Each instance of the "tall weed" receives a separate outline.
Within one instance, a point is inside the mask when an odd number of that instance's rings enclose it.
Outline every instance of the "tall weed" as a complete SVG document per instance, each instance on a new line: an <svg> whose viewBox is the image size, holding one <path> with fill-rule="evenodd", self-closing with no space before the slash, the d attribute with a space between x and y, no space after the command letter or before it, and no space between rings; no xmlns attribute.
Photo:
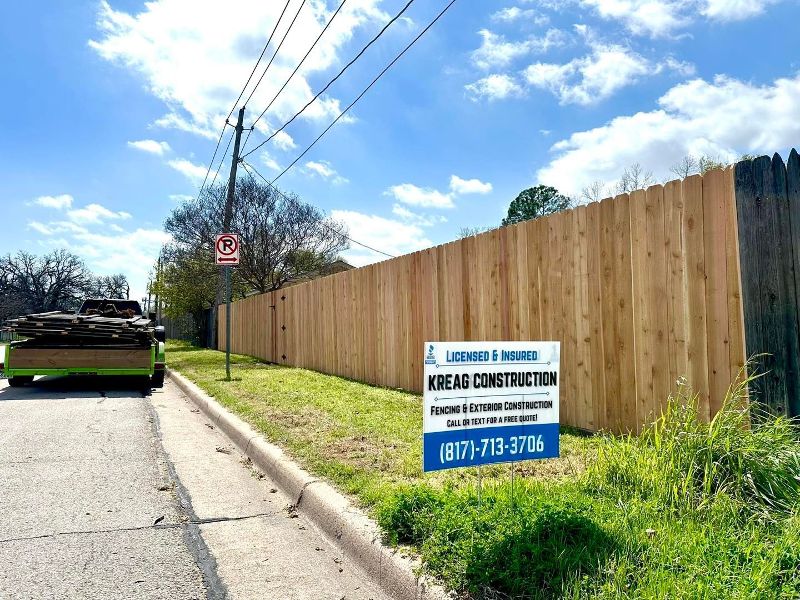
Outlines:
<svg viewBox="0 0 800 600"><path fill-rule="evenodd" d="M599 491L653 499L675 510L704 510L721 495L733 498L738 509L748 514L756 514L769 520L792 513L800 507L800 437L797 424L784 417L771 415L747 403L747 390L752 377L742 377L729 388L720 411L707 423L698 412L698 396L682 385L679 393L669 399L665 413L639 437L605 438L600 447L598 459L587 474L589 484Z"/></svg>

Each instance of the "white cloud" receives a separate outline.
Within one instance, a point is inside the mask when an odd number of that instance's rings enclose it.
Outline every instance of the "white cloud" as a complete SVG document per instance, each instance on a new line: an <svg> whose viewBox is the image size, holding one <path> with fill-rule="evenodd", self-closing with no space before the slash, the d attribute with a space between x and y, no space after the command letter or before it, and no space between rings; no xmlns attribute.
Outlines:
<svg viewBox="0 0 800 600"><path fill-rule="evenodd" d="M292 137L284 131L281 131L272 139L271 143L277 148L284 151L293 149L297 147Z"/></svg>
<svg viewBox="0 0 800 600"><path fill-rule="evenodd" d="M123 211L116 212L96 203L91 203L80 209L69 210L67 213L68 218L75 223L80 224L97 224L107 220L122 220L131 218L131 214Z"/></svg>
<svg viewBox="0 0 800 600"><path fill-rule="evenodd" d="M523 9L516 6L503 8L490 16L493 21L509 23L517 21L527 21L539 26L547 24L550 21L548 17L532 9Z"/></svg>
<svg viewBox="0 0 800 600"><path fill-rule="evenodd" d="M397 256L433 246L433 242L425 236L425 233L420 226L378 216L347 210L332 210L331 217L336 220L344 222L348 227L351 236L360 242L387 253ZM376 253L355 244L351 244L351 248L343 254L348 261L355 266L359 266L387 259L384 255Z"/></svg>
<svg viewBox="0 0 800 600"><path fill-rule="evenodd" d="M732 21L748 19L763 13L766 8L773 4L777 4L781 0L580 0L583 6L593 8L601 18L619 20L628 30L637 35L644 35L652 37L669 37L690 24L699 16L718 21Z"/></svg>
<svg viewBox="0 0 800 600"><path fill-rule="evenodd" d="M672 57L667 57L663 63L659 64L657 69L659 72L665 69L668 70L673 71L679 75L686 77L690 77L696 75L696 69L695 65L684 61L680 61Z"/></svg>
<svg viewBox="0 0 800 600"><path fill-rule="evenodd" d="M260 154L260 159L263 164L270 169L276 171L282 171L283 169L280 165L268 152L265 151Z"/></svg>
<svg viewBox="0 0 800 600"><path fill-rule="evenodd" d="M466 180L452 174L450 181L450 189L455 194L489 194L492 190L492 184L487 182L482 182L478 179L472 179Z"/></svg>
<svg viewBox="0 0 800 600"><path fill-rule="evenodd" d="M146 140L132 141L127 142L128 146L136 149L142 151L160 156L162 156L171 150L170 145L166 142L159 142L155 140L147 139Z"/></svg>
<svg viewBox="0 0 800 600"><path fill-rule="evenodd" d="M168 195L169 199L177 203L189 201L193 200L194 196L183 194L172 194Z"/></svg>
<svg viewBox="0 0 800 600"><path fill-rule="evenodd" d="M607 98L619 89L635 82L638 78L652 73L654 69L650 62L634 52L619 45L595 45L591 54L583 57L574 59L565 64L536 63L527 67L524 72L525 78L530 85L548 90L559 98L561 104L573 103L586 105Z"/></svg>
<svg viewBox="0 0 800 600"><path fill-rule="evenodd" d="M158 119L152 123L152 127L155 127L183 131L204 137L210 139L216 139L219 133L208 127L198 125L190 122L186 119L174 113L170 113Z"/></svg>
<svg viewBox="0 0 800 600"><path fill-rule="evenodd" d="M484 70L507 66L515 60L534 52L545 52L552 48L564 45L566 41L566 35L560 30L551 28L541 37L532 36L520 41L510 42L503 36L484 29L478 32L482 39L481 47L472 52L471 58L474 64Z"/></svg>
<svg viewBox="0 0 800 600"><path fill-rule="evenodd" d="M452 195L443 193L431 188L422 188L409 183L405 183L392 186L384 193L392 196L400 202L409 205L424 207L439 208L453 208L454 206Z"/></svg>
<svg viewBox="0 0 800 600"><path fill-rule="evenodd" d="M706 0L701 11L707 18L723 21L733 21L742 20L756 16L764 12L765 8L780 1L781 0Z"/></svg>
<svg viewBox="0 0 800 600"><path fill-rule="evenodd" d="M48 236L54 234L54 229L40 222L36 221L32 221L28 223L28 228L32 229L44 235Z"/></svg>
<svg viewBox="0 0 800 600"><path fill-rule="evenodd" d="M489 101L502 100L510 97L521 96L524 92L523 88L516 82L512 76L505 74L492 74L477 81L466 85L465 88L472 100L476 100L485 99Z"/></svg>
<svg viewBox="0 0 800 600"><path fill-rule="evenodd" d="M195 164L188 160L184 159L174 159L167 162L168 166L176 170L194 182L199 183L204 179L208 170L208 166L199 165Z"/></svg>
<svg viewBox="0 0 800 600"><path fill-rule="evenodd" d="M348 182L348 180L337 173L329 161L309 161L305 163L305 171L316 175L324 179L328 179L335 184L343 184Z"/></svg>
<svg viewBox="0 0 800 600"><path fill-rule="evenodd" d="M142 77L148 90L170 107L170 113L155 122L156 126L177 128L214 139L262 47L266 33L272 29L282 9L278 2L255 2L251 0L229 0L222 11L217 3L180 0L153 0L144 4L139 12L116 10L105 0L101 0L97 15L98 36L88 44L99 56ZM380 9L381 0L360 0L347 3L292 81L273 105L268 116L283 121L315 95L307 78L327 71L349 56L349 42L360 29L388 20L388 15ZM266 106L324 27L330 14L326 2L314 1L304 5L277 57L249 104L253 108ZM303 114L305 119L326 119L340 112L339 100L324 95ZM282 39L291 19L284 17L275 34L274 41ZM288 13L296 10L294 2Z"/></svg>
<svg viewBox="0 0 800 600"><path fill-rule="evenodd" d="M652 37L664 37L672 35L674 31L688 25L690 20L687 9L693 3L683 0L583 0L581 5L593 8L602 18L619 20L633 33L639 35L648 35Z"/></svg>
<svg viewBox="0 0 800 600"><path fill-rule="evenodd" d="M603 126L575 133L551 147L557 156L537 173L540 182L554 186L564 193L577 194L585 186L599 180L611 183L632 163L639 162L645 169L652 169L657 177L668 177L666 169L687 154L699 155L706 154L730 160L742 153L769 153L789 147L800 139L800 105L796 100L800 95L800 74L790 78L779 78L769 85L760 86L719 75L712 82L696 79L675 86L660 98L656 109L627 116L618 116Z"/></svg>
<svg viewBox="0 0 800 600"><path fill-rule="evenodd" d="M448 221L444 216L439 216L423 214L418 214L399 204L394 204L392 207L392 213L400 218L405 222L423 227L430 227Z"/></svg>
<svg viewBox="0 0 800 600"><path fill-rule="evenodd" d="M60 210L71 207L74 200L72 196L68 194L63 194L56 196L41 196L32 201L30 204L50 208L54 208Z"/></svg>

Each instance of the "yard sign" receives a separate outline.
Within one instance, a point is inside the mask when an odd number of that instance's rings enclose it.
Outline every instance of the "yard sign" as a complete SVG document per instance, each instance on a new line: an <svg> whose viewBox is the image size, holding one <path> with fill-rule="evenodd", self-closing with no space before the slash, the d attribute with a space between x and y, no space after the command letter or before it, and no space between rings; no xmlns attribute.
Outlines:
<svg viewBox="0 0 800 600"><path fill-rule="evenodd" d="M555 457L559 456L559 380L560 342L430 342L425 345L424 386L423 471L432 471L457 467Z"/></svg>

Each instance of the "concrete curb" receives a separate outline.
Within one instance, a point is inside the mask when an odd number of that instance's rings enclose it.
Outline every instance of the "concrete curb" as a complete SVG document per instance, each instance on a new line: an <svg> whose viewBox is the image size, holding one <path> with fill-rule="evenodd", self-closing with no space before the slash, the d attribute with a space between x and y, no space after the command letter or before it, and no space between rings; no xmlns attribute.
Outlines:
<svg viewBox="0 0 800 600"><path fill-rule="evenodd" d="M419 563L382 544L379 528L371 519L328 483L313 476L298 466L278 447L268 442L248 424L222 406L187 378L167 367L167 375L244 454L279 486L294 502L295 507L307 517L350 559L370 575L390 595L401 600L446 600L452 597L427 577L417 575L413 572Z"/></svg>

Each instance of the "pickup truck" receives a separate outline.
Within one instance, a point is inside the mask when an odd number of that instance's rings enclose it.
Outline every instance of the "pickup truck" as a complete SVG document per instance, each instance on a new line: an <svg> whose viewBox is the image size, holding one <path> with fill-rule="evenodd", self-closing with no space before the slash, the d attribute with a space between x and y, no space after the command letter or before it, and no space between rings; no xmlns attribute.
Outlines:
<svg viewBox="0 0 800 600"><path fill-rule="evenodd" d="M123 299L86 299L76 313L60 311L27 315L11 320L5 328L26 339L9 343L0 363L0 371L9 381L10 386L17 387L29 384L37 375L132 376L145 388L163 387L165 363L165 328L156 326L153 320L144 316L139 302Z"/></svg>

